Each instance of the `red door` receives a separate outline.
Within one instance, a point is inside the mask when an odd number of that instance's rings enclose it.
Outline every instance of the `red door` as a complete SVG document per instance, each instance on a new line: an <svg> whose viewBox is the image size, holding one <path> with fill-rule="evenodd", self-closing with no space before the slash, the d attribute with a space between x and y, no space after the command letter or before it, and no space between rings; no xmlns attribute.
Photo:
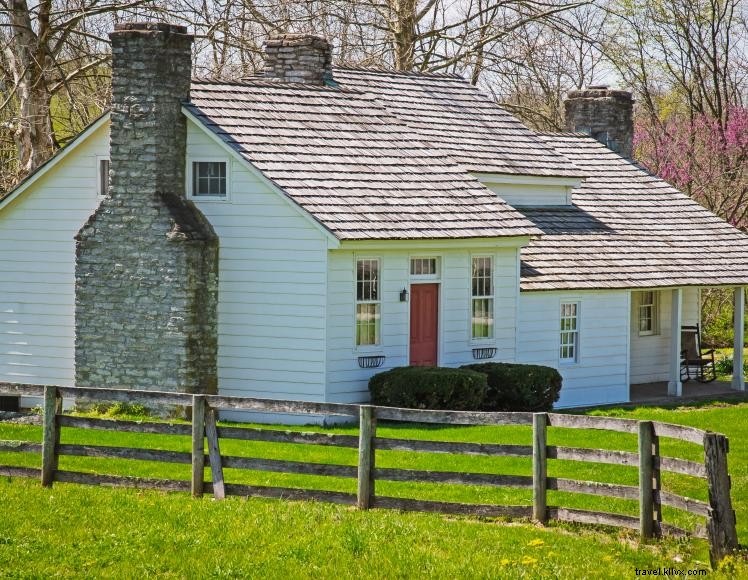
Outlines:
<svg viewBox="0 0 748 580"><path fill-rule="evenodd" d="M410 318L410 364L416 366L437 366L438 324L438 284L412 284L411 289Z"/></svg>

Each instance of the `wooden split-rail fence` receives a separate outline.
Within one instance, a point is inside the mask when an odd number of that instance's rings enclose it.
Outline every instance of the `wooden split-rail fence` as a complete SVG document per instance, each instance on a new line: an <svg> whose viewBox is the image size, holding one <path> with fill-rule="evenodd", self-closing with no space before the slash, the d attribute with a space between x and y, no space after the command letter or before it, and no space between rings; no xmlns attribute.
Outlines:
<svg viewBox="0 0 748 580"><path fill-rule="evenodd" d="M43 444L12 441L0 442L0 451L41 452L41 469L0 465L0 475L38 477L45 486L57 482L150 488L172 491L190 491L196 497L208 492L219 498L231 495L326 501L357 506L362 509L387 508L493 517L526 517L544 523L550 519L637 529L644 539L667 534L689 534L708 539L713 563L738 546L727 461L728 441L724 435L690 427L652 421L552 413L439 411L394 408L363 405L305 402L129 390L25 385L0 383L0 394L43 397ZM532 505L483 505L381 496L374 492L376 481L419 482L532 489ZM451 472L376 467L376 451L388 451L532 458L532 475ZM459 425L515 425L532 427L532 445L435 441L378 437L377 421ZM315 416L359 417L359 436L216 425L219 410L247 411ZM358 448L358 466L230 456L220 453L221 439ZM139 478L58 470L59 456L114 458L192 464L192 481ZM191 423L143 422L92 418L63 414L62 398L90 401L138 403L148 406L180 406L191 409ZM192 436L192 453L167 450L59 443L62 428L75 428ZM357 493L225 483L223 468L357 479ZM599 463L639 467L639 486L634 486L547 477L548 459ZM637 434L638 452L547 445L547 428L587 429ZM547 505L548 489L639 501L639 517ZM706 481L709 502L687 498L661 489L662 471L688 475ZM659 441L663 436L703 446L704 463L660 455ZM662 506L669 506L705 518L705 523L692 533L663 522ZM203 481L206 464L210 466L212 482Z"/></svg>

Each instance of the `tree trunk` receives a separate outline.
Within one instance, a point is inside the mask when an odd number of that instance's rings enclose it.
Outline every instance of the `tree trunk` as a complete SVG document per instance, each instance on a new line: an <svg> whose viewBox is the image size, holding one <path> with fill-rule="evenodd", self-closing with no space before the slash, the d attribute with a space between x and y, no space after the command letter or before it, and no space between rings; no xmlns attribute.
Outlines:
<svg viewBox="0 0 748 580"><path fill-rule="evenodd" d="M417 4L416 0L390 0L390 8L393 16L390 24L394 42L394 63L396 70L404 71L408 71L413 69L415 62L415 55Z"/></svg>
<svg viewBox="0 0 748 580"><path fill-rule="evenodd" d="M13 0L9 14L11 24L12 38L10 44L6 49L6 55L12 71L16 98L18 102L18 115L15 121L13 136L18 151L19 167L22 172L27 173L32 171L49 158L54 150L50 109L51 96L49 92L46 67L50 60L46 46L47 37L49 33L49 13L51 6L49 0L41 2L38 9L38 33L34 31L28 6L25 0Z"/></svg>

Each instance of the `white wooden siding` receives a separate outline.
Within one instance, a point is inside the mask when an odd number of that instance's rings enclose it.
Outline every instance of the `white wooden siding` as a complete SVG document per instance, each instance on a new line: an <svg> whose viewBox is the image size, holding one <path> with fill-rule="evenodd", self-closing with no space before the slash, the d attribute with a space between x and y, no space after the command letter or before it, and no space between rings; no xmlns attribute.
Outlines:
<svg viewBox="0 0 748 580"><path fill-rule="evenodd" d="M629 295L628 291L586 291L582 292L525 292L520 295L519 334L517 362L543 365L558 368L563 378L563 385L557 407L588 405L629 401L628 356ZM560 347L560 306L561 302L579 302L579 331L578 357L576 363L559 363Z"/></svg>
<svg viewBox="0 0 748 580"><path fill-rule="evenodd" d="M659 333L647 336L640 336L638 330L638 314L639 292L632 292L631 319L631 384L637 384L669 380L671 329L671 312L672 294L671 290L660 290L659 295ZM700 321L699 292L698 288L683 288L683 325L694 325Z"/></svg>
<svg viewBox="0 0 748 580"><path fill-rule="evenodd" d="M519 207L526 206L550 206L569 205L571 197L569 187L560 185L545 185L537 184L533 185L502 183L485 183L486 186L493 191L510 205Z"/></svg>
<svg viewBox="0 0 748 580"><path fill-rule="evenodd" d="M19 196L0 211L0 381L68 385L74 384L74 293L75 235L97 205L98 155L106 154L108 147L108 130L102 126L67 155L64 160L32 185L32 189ZM34 400L22 398L23 406L35 404Z"/></svg>
<svg viewBox="0 0 748 580"><path fill-rule="evenodd" d="M226 395L322 401L325 394L325 334L327 267L327 241L323 233L257 176L237 160L230 160L230 201L193 199L210 221L220 238L218 354L219 391ZM188 159L227 157L226 153L200 127L188 121Z"/></svg>
<svg viewBox="0 0 748 580"><path fill-rule="evenodd" d="M329 254L327 332L327 399L336 402L359 402L368 400L368 380L374 374L394 367L407 365L409 354L409 303L399 302L400 291L410 286L409 269L410 257L437 256L441 259L439 299L439 365L452 367L475 362L472 357L472 348L483 345L497 347L496 361L513 361L515 356L517 293L517 250L510 248L492 251L478 250L472 253L467 250L431 250L424 252L390 251L356 252L345 250L331 250ZM381 346L356 349L354 340L355 282L355 261L358 257L377 257L381 259ZM471 255L494 255L495 311L494 339L473 344L470 337L471 279ZM356 359L367 354L382 354L386 356L384 366L374 369L361 369Z"/></svg>

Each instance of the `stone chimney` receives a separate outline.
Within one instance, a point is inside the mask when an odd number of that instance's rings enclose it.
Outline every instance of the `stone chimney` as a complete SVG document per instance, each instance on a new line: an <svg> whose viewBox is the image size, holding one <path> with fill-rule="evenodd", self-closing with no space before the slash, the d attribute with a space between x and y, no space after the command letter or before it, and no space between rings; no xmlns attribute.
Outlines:
<svg viewBox="0 0 748 580"><path fill-rule="evenodd" d="M606 86L591 86L586 89L569 91L565 103L565 112L566 130L576 132L583 132L589 134L602 143L625 158L632 158L633 128L633 102L632 93L627 91L610 89Z"/></svg>
<svg viewBox="0 0 748 580"><path fill-rule="evenodd" d="M205 393L217 392L217 321L218 239L208 221L185 194L186 120L180 108L190 95L192 37L183 26L151 23L118 24L110 37L112 44L112 95L109 192L76 237L76 352L76 386L119 387Z"/></svg>
<svg viewBox="0 0 748 580"><path fill-rule="evenodd" d="M280 34L269 37L265 45L265 77L271 79L283 82L309 84L322 86L332 81L331 47L327 40L316 36L301 34Z"/></svg>

